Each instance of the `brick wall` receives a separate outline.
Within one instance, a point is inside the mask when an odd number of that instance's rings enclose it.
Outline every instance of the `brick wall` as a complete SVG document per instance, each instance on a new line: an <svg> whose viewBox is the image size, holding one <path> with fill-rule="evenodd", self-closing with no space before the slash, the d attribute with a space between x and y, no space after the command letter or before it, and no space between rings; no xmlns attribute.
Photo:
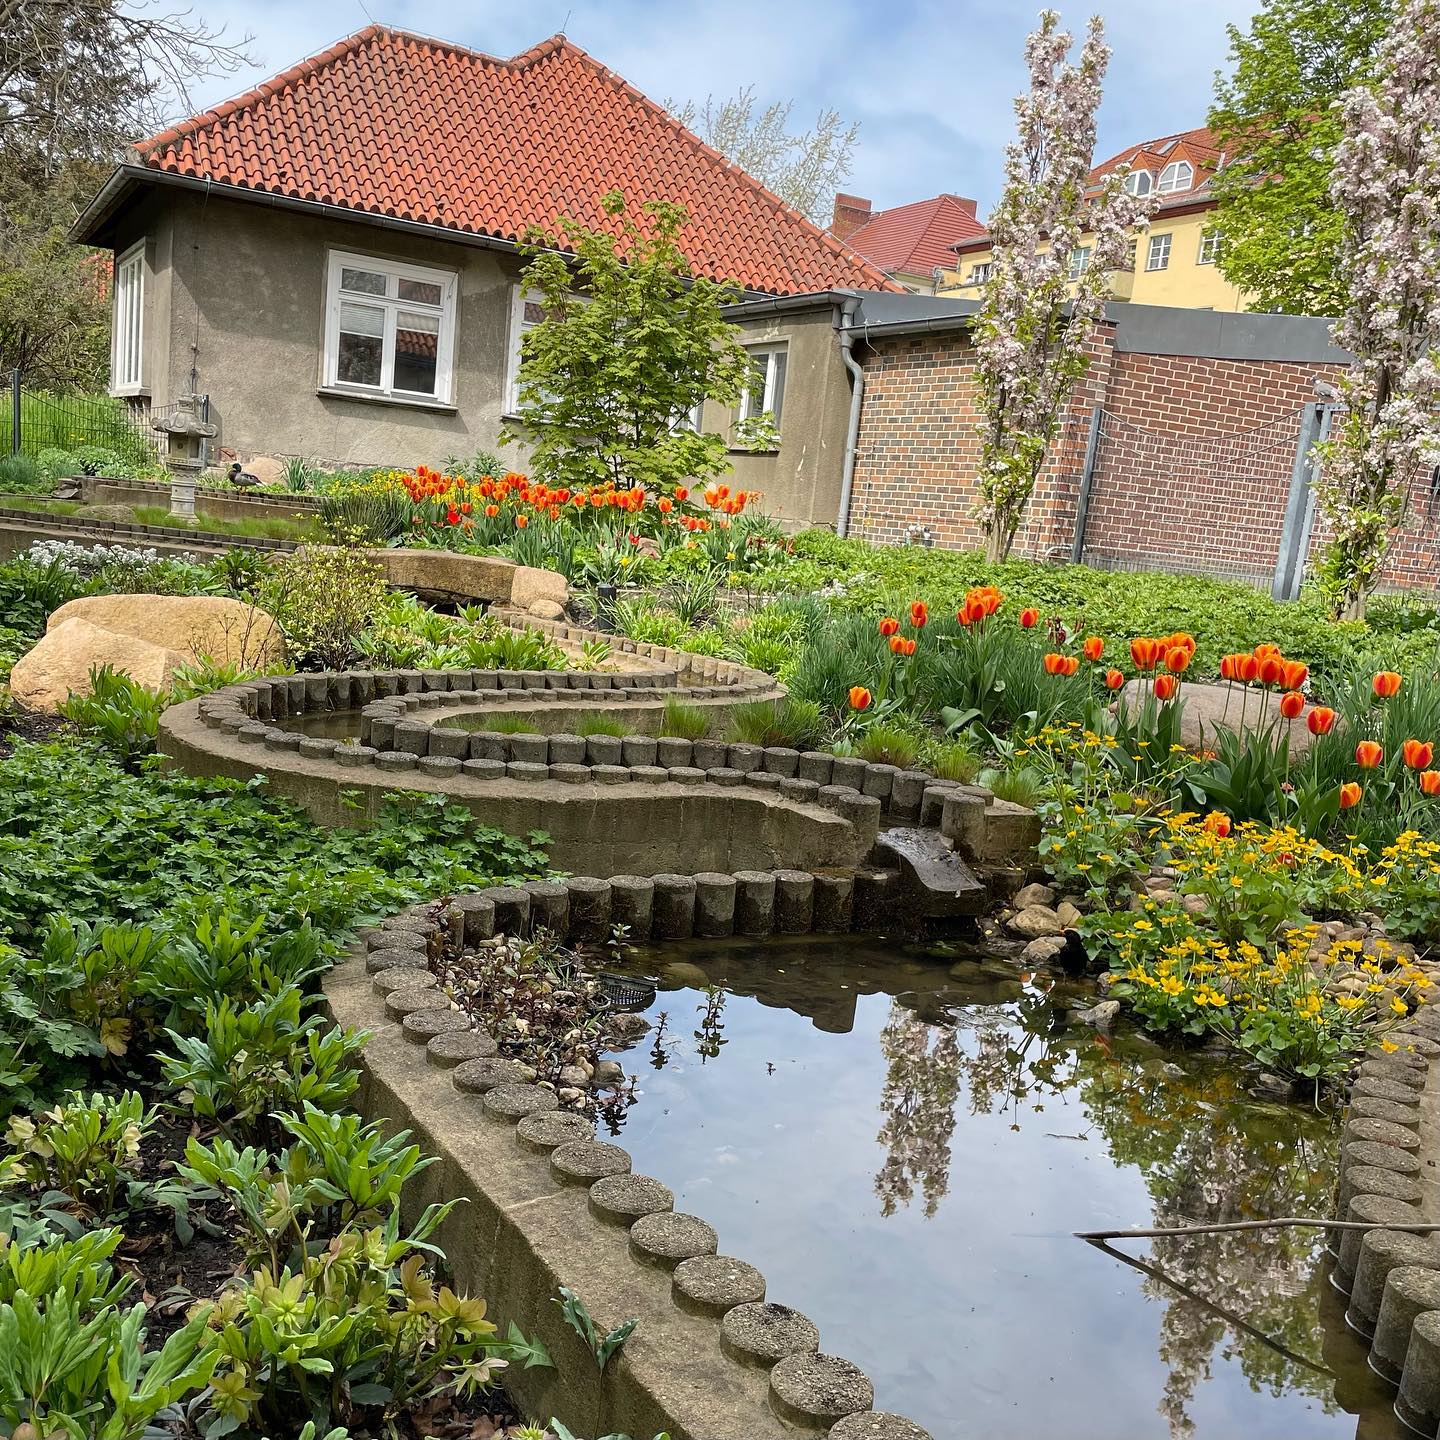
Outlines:
<svg viewBox="0 0 1440 1440"><path fill-rule="evenodd" d="M1275 570L1303 408L1314 403L1316 375L1334 375L1334 365L1135 353L1114 350L1114 325L1104 324L1091 337L1091 366L1074 394L1015 546L1015 554L1038 559L1069 559L1075 533L1078 496L1093 406L1105 409L1085 528L1085 562L1113 568L1166 570L1248 580L1268 586ZM953 333L877 339L866 358L866 381L851 512L851 534L879 543L906 543L911 534L928 531L931 544L952 548L979 548L981 535L972 517L980 446L973 350L964 334ZM1440 503L1427 484L1413 497L1411 522L1395 543L1384 574L1388 585L1434 587L1440 572ZM1312 537L1312 556L1325 537L1318 522Z"/></svg>

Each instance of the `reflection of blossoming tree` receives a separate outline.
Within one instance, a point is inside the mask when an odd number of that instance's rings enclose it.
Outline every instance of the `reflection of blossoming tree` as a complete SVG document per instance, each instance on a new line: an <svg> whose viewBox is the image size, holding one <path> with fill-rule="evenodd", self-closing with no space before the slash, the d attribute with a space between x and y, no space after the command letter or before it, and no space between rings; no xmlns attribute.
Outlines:
<svg viewBox="0 0 1440 1440"><path fill-rule="evenodd" d="M889 1066L880 1104L885 1117L878 1139L888 1154L874 1185L886 1217L912 1200L917 1180L925 1198L925 1215L933 1216L948 1189L950 1139L955 1123L955 1104L959 1088L960 1050L954 1026L930 1025L895 1001L879 1039Z"/></svg>
<svg viewBox="0 0 1440 1440"><path fill-rule="evenodd" d="M947 1191L951 1138L962 1093L968 1091L970 1114L1009 1114L1015 1130L1024 1111L1042 1112L1044 1097L1077 1093L1085 1114L1117 1164L1137 1167L1151 1196L1154 1227L1325 1212L1333 1174L1333 1130L1324 1117L1298 1107L1257 1107L1241 1093L1234 1073L1207 1061L1184 1069L1115 1054L1105 1040L1094 1039L1077 1048L1071 1037L1048 1035L1049 1004L1045 996L1029 991L1017 1007L983 1007L964 1014L964 1040L952 1026L927 1024L895 1002L880 1039L889 1066L881 1103L886 1119L878 1137L888 1155L875 1183L886 1215L909 1203L918 1185L933 1216ZM1174 1440L1185 1440L1195 1432L1187 1411L1199 1384L1209 1378L1216 1354L1235 1358L1253 1388L1308 1393L1333 1410L1332 1378L1319 1364L1320 1231L1282 1230L1155 1238L1147 1262L1196 1294L1188 1296L1152 1277L1144 1282L1145 1293L1165 1304L1158 1349L1169 1373L1159 1407ZM1205 1300L1223 1305L1273 1343L1229 1325Z"/></svg>

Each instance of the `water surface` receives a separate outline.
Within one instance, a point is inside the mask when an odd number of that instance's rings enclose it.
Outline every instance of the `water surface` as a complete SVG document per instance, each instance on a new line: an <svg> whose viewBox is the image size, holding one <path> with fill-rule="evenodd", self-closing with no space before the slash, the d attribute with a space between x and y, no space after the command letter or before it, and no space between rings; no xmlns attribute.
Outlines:
<svg viewBox="0 0 1440 1440"><path fill-rule="evenodd" d="M877 1407L909 1414L941 1440L1399 1440L1390 1391L1369 1373L1327 1278L1319 1232L1293 1230L1122 1242L1125 1252L1169 1276L1170 1285L1072 1237L1071 1231L1329 1213L1336 1147L1334 1120L1306 1106L1262 1103L1245 1094L1242 1074L1219 1057L1168 1052L1135 1033L1106 1038L1068 1021L1062 999L1002 965L965 961L878 939L808 937L782 942L712 941L640 952L626 970L655 978L662 988L647 1012L658 1029L621 1059L642 1090L619 1135L639 1171L664 1179L684 1208L716 1226L723 1251L759 1265L772 1299L800 1307L820 1325L823 1349L857 1360L877 1384Z"/></svg>

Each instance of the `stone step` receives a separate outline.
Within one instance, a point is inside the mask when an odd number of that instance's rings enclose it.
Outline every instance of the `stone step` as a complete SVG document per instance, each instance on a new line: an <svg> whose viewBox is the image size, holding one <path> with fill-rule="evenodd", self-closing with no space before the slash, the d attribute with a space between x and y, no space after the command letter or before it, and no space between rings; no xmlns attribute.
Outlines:
<svg viewBox="0 0 1440 1440"><path fill-rule="evenodd" d="M894 864L900 873L904 908L922 918L974 917L985 913L989 906L988 889L959 855L947 847L939 831L914 827L894 827L880 834L874 844L877 853Z"/></svg>

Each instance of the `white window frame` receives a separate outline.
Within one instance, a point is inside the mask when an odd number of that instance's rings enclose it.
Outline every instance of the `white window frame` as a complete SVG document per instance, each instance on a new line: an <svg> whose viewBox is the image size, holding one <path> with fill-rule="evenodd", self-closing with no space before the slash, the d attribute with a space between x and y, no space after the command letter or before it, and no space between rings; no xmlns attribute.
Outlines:
<svg viewBox="0 0 1440 1440"><path fill-rule="evenodd" d="M1168 270L1172 246L1172 232L1150 235L1145 268L1148 273Z"/></svg>
<svg viewBox="0 0 1440 1440"><path fill-rule="evenodd" d="M1093 246L1089 245L1075 246L1070 252L1068 259L1068 272L1070 281L1078 281L1083 274L1089 267L1093 252Z"/></svg>
<svg viewBox="0 0 1440 1440"><path fill-rule="evenodd" d="M1128 194L1137 197L1143 197L1149 195L1154 187L1154 175L1147 169L1141 168L1130 171L1126 176L1123 187Z"/></svg>
<svg viewBox="0 0 1440 1440"><path fill-rule="evenodd" d="M1202 231L1197 252L1196 264L1200 266L1216 265L1218 259L1218 252L1221 238L1217 230Z"/></svg>
<svg viewBox="0 0 1440 1440"><path fill-rule="evenodd" d="M969 284L981 284L988 283L993 273L993 261L976 262L972 267L969 278Z"/></svg>
<svg viewBox="0 0 1440 1440"><path fill-rule="evenodd" d="M759 409L753 408L754 391L748 384L741 395L736 414L738 421L755 419L767 414L774 416L777 430L783 428L785 391L788 378L788 341L782 341L744 346L752 364L763 372ZM777 368L774 357L785 356L785 376L780 379L778 398L776 394ZM780 411L776 415L777 397Z"/></svg>
<svg viewBox="0 0 1440 1440"><path fill-rule="evenodd" d="M1169 163L1163 170L1156 185L1159 194L1169 194L1189 190L1194 184L1194 170L1189 161L1179 160Z"/></svg>
<svg viewBox="0 0 1440 1440"><path fill-rule="evenodd" d="M325 328L321 359L321 389L331 393L412 405L454 407L454 354L457 324L458 273L451 270L333 249L327 255ZM349 268L382 273L390 278L411 280L440 286L441 299L438 305L395 298L380 296L344 293L355 302L380 308L384 311L380 384L373 386L340 381L338 377L342 270ZM438 318L435 391L429 393L397 389L394 384L396 314L401 310L435 314Z"/></svg>
<svg viewBox="0 0 1440 1440"><path fill-rule="evenodd" d="M137 396L145 393L144 316L147 289L146 240L142 239L117 256L114 265L109 393L118 396Z"/></svg>

